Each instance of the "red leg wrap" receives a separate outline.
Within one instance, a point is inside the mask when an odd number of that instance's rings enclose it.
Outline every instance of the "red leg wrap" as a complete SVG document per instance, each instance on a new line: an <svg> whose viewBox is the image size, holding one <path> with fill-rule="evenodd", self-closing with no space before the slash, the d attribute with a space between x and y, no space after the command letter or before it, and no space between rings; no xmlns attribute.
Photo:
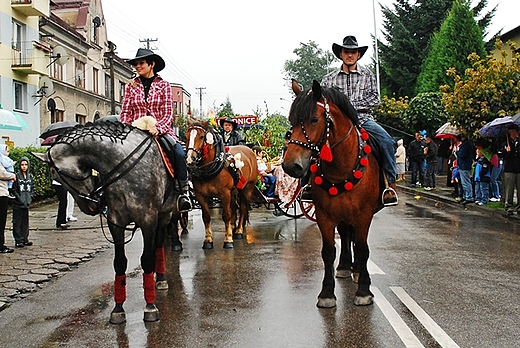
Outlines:
<svg viewBox="0 0 520 348"><path fill-rule="evenodd" d="M155 290L155 285L154 272L152 272L148 274L143 274L143 283L145 300L147 304L154 304L156 295Z"/></svg>
<svg viewBox="0 0 520 348"><path fill-rule="evenodd" d="M114 287L114 299L116 304L121 304L125 302L126 298L126 274L122 275L117 275L115 276Z"/></svg>
<svg viewBox="0 0 520 348"><path fill-rule="evenodd" d="M157 249L155 255L155 272L159 274L165 274L165 251L164 247Z"/></svg>

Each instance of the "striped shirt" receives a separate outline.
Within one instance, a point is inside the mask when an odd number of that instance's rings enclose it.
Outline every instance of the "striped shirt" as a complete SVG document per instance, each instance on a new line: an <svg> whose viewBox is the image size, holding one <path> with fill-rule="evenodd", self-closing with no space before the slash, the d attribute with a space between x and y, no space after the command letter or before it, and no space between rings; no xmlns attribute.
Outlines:
<svg viewBox="0 0 520 348"><path fill-rule="evenodd" d="M151 85L146 99L143 85L139 77L136 78L126 85L120 118L121 122L130 124L137 119L148 115L153 117L157 120L156 127L161 134L167 134L171 136L177 141L179 141L172 127L173 119L173 98L171 85L157 74Z"/></svg>
<svg viewBox="0 0 520 348"><path fill-rule="evenodd" d="M327 87L335 87L348 96L352 104L357 111L364 116L371 116L372 109L378 105L380 101L374 76L370 70L358 64L357 65L357 70L349 72L350 74L345 73L341 68L334 71L324 76L320 84Z"/></svg>

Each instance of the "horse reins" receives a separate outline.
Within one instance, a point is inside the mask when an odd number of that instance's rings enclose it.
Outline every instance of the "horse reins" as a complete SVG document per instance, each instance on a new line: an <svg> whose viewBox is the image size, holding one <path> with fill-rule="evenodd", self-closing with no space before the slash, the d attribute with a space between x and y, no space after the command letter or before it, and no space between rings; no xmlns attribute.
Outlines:
<svg viewBox="0 0 520 348"><path fill-rule="evenodd" d="M196 158L193 166L188 166L188 170L193 177L200 178L211 178L215 176L222 170L225 165L225 153L223 149L223 142L221 137L217 134L212 134L216 138L214 142L215 150L215 159L205 164L199 166L198 164L204 156L200 151L191 147L187 148L187 153L190 149L197 154ZM202 127L198 126L193 126L190 128L200 130L204 132L204 140L202 148L207 145L206 138L208 131Z"/></svg>

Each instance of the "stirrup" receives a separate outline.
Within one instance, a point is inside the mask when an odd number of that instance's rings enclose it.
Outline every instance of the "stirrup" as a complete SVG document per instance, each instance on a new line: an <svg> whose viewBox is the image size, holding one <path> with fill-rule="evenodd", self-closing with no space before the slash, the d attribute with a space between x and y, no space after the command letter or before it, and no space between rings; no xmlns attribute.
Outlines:
<svg viewBox="0 0 520 348"><path fill-rule="evenodd" d="M381 200L384 206L391 206L398 205L398 198L397 193L393 188L389 187L384 189L381 198ZM393 192L393 195L390 195L387 200L386 203L384 199L385 195L386 194L390 192Z"/></svg>
<svg viewBox="0 0 520 348"><path fill-rule="evenodd" d="M178 211L179 213L188 212L192 210L192 205L188 195L182 194L183 195L179 195L177 199L177 205ZM183 199L184 198L186 199L184 203L183 201L183 205L181 208L181 199Z"/></svg>

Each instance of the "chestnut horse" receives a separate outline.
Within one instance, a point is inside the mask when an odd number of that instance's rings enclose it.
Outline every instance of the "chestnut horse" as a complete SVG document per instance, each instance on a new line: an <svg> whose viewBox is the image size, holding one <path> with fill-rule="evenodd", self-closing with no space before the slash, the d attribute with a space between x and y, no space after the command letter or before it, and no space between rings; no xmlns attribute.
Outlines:
<svg viewBox="0 0 520 348"><path fill-rule="evenodd" d="M289 175L300 178L311 172L312 193L317 221L322 237L322 256L325 272L317 306L321 308L330 308L336 306L334 271L334 264L336 256L335 237L335 227L341 236L341 252L336 277L346 277L351 274L358 283L354 304L359 305L369 305L373 303L373 295L370 290L371 281L367 268L369 253L367 238L373 215L383 207L380 197L382 186L380 178L380 168L368 143L368 133L358 126L357 113L346 96L336 89L323 87L315 80L311 89L303 91L294 80L292 89L297 96L291 107L289 118L292 128L292 134L284 157L283 168ZM354 256L353 262L350 246L353 242Z"/></svg>
<svg viewBox="0 0 520 348"><path fill-rule="evenodd" d="M186 142L187 146L186 159L196 199L201 205L203 221L205 226L205 237L203 249L213 249L213 233L210 224L211 220L209 204L209 200L216 197L222 201L222 218L225 224L225 231L224 248L233 248L233 238L242 239L249 214L248 206L255 188L258 173L256 156L249 147L241 145L225 147L221 135L209 129L207 121L190 125L186 133ZM236 227L237 212L238 206L240 210L239 223Z"/></svg>

